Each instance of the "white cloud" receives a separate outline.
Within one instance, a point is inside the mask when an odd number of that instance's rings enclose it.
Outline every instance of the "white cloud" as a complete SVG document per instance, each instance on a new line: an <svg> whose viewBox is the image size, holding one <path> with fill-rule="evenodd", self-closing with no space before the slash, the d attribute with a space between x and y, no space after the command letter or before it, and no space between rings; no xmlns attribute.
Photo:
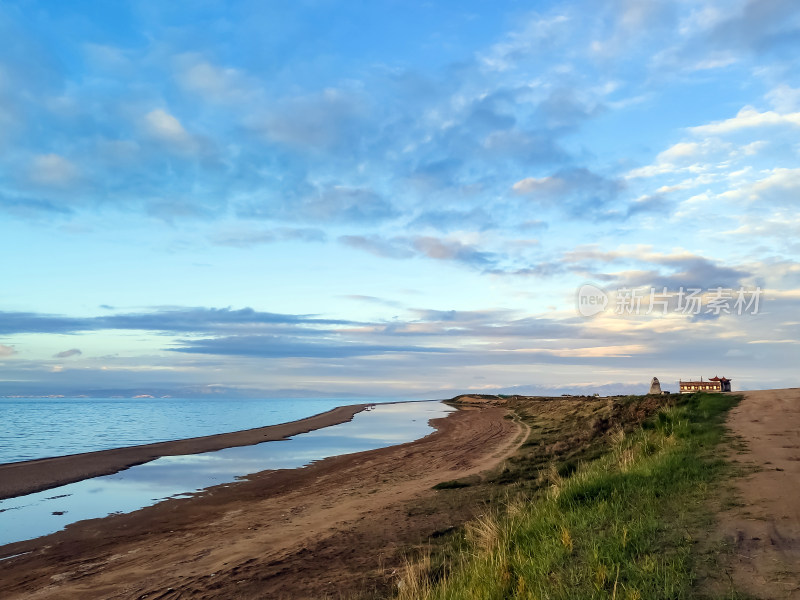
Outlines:
<svg viewBox="0 0 800 600"><path fill-rule="evenodd" d="M557 37L565 30L565 25L571 20L565 15L557 15L549 17L534 16L521 29L508 34L505 40L494 45L484 54L478 56L479 60L484 67L492 71L505 71L513 67L519 60L535 53L540 48L552 48Z"/></svg>
<svg viewBox="0 0 800 600"><path fill-rule="evenodd" d="M0 357L7 357L12 355L16 353L16 352L13 347L8 346L0 344Z"/></svg>
<svg viewBox="0 0 800 600"><path fill-rule="evenodd" d="M789 204L796 205L797 199L800 194L800 168L776 168L769 171L767 176L748 185L736 188L720 194L721 199L743 199L750 202L768 201L772 204Z"/></svg>
<svg viewBox="0 0 800 600"><path fill-rule="evenodd" d="M711 137L698 142L692 141L677 143L657 155L657 164L667 164L674 165L690 161L695 162L699 159L713 157L718 159L721 157L728 158L738 153L754 154L766 143L758 141L743 146L739 146Z"/></svg>
<svg viewBox="0 0 800 600"><path fill-rule="evenodd" d="M760 112L752 106L746 106L737 113L736 117L700 126L689 128L690 132L697 135L723 135L732 133L743 129L768 126L800 126L800 112L788 113L783 114L772 111Z"/></svg>
<svg viewBox="0 0 800 600"><path fill-rule="evenodd" d="M194 145L194 141L192 137L184 128L180 121L175 117L162 109L155 109L144 116L144 126L147 133L152 137L160 141L178 148L187 149L191 149Z"/></svg>
<svg viewBox="0 0 800 600"><path fill-rule="evenodd" d="M685 67L686 70L691 71L697 71L717 69L729 66L738 62L738 58L729 52L725 52L721 53L714 53L710 56L704 59L691 63Z"/></svg>
<svg viewBox="0 0 800 600"><path fill-rule="evenodd" d="M57 154L45 154L34 157L30 164L28 176L30 181L36 184L49 187L65 187L75 182L79 177L80 173L78 167L73 163L67 159Z"/></svg>
<svg viewBox="0 0 800 600"><path fill-rule="evenodd" d="M680 142L660 153L657 157L657 161L672 163L677 161L695 157L701 152L701 144L694 142Z"/></svg>
<svg viewBox="0 0 800 600"><path fill-rule="evenodd" d="M800 88L793 88L784 84L783 83L765 95L765 97L772 105L777 112L782 113L789 113L800 110Z"/></svg>
<svg viewBox="0 0 800 600"><path fill-rule="evenodd" d="M747 156L753 156L757 154L769 144L766 141L758 140L745 145L737 150Z"/></svg>
<svg viewBox="0 0 800 600"><path fill-rule="evenodd" d="M589 43L588 50L595 58L606 59L616 59L622 56L632 48L642 37L645 32L651 33L649 43L653 41L653 32L662 28L672 28L674 16L669 3L657 2L650 0L617 0L600 6L607 6L608 11L605 15L606 27L600 27L599 35Z"/></svg>
<svg viewBox="0 0 800 600"><path fill-rule="evenodd" d="M653 164L633 169L626 174L626 179L645 178L668 174L691 173L699 176L694 184L708 184L713 179L718 179L734 166L734 161L759 155L771 143L766 140L755 140L751 142L735 144L718 137L723 134L770 124L800 124L800 113L781 115L774 113L759 113L753 109L746 107L734 118L688 129L697 139L690 139L678 142L658 154ZM741 174L744 167L739 167L735 173ZM681 183L685 188L689 181Z"/></svg>
<svg viewBox="0 0 800 600"><path fill-rule="evenodd" d="M177 79L179 83L185 90L199 94L210 101L222 103L237 103L250 99L258 93L257 88L242 71L232 68L225 68L215 65L195 54L183 54L176 59L177 69Z"/></svg>
<svg viewBox="0 0 800 600"><path fill-rule="evenodd" d="M686 172L694 174L700 174L708 170L708 166L700 163L683 166L677 166L671 163L663 162L634 169L629 172L625 175L625 179L646 178L668 174Z"/></svg>
<svg viewBox="0 0 800 600"><path fill-rule="evenodd" d="M653 164L631 170L626 175L627 179L654 177L659 175L679 173L690 173L698 176L709 171L711 165L699 161L710 156L723 154L727 158L736 149L733 145L714 138L710 138L699 142L695 141L683 141L677 143L658 154ZM681 182L684 187L689 182Z"/></svg>
<svg viewBox="0 0 800 600"><path fill-rule="evenodd" d="M523 194L529 194L538 192L542 192L549 195L562 191L565 187L565 183L560 177L549 176L548 177L538 178L531 177L525 178L513 184L513 190L518 193Z"/></svg>
<svg viewBox="0 0 800 600"><path fill-rule="evenodd" d="M722 22L728 13L712 5L693 6L688 14L680 20L678 31L682 36L688 37L708 30Z"/></svg>
<svg viewBox="0 0 800 600"><path fill-rule="evenodd" d="M723 232L727 235L758 236L772 236L785 237L787 240L800 238L800 218L792 211L776 211L775 215L759 220L754 220L751 218L742 218L742 225L735 229Z"/></svg>
<svg viewBox="0 0 800 600"><path fill-rule="evenodd" d="M645 345L637 344L630 345L614 345L590 347L573 348L555 349L533 348L518 348L509 350L504 348L491 351L503 352L508 351L517 353L536 354L567 358L588 358L629 357L635 354L641 354L649 350Z"/></svg>

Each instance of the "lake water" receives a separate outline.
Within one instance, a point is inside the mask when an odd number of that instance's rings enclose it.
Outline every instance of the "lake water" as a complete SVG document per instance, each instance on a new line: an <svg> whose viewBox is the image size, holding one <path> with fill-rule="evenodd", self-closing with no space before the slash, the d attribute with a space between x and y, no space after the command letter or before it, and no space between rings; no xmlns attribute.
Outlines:
<svg viewBox="0 0 800 600"><path fill-rule="evenodd" d="M99 518L118 512L127 513L169 498L183 498L210 486L229 483L249 474L274 469L297 468L327 457L380 448L414 440L433 432L428 420L444 416L455 409L436 401L376 405L373 409L360 412L349 422L297 435L290 439L185 456L164 457L108 476L98 477L36 493L0 501L0 545L33 538L59 531L69 524L86 519Z"/></svg>
<svg viewBox="0 0 800 600"><path fill-rule="evenodd" d="M396 401L402 399L380 398L281 399L163 398L124 399L120 398L31 398L15 399L1 398L0 403L0 463L20 461L229 432L293 421L345 405Z"/></svg>

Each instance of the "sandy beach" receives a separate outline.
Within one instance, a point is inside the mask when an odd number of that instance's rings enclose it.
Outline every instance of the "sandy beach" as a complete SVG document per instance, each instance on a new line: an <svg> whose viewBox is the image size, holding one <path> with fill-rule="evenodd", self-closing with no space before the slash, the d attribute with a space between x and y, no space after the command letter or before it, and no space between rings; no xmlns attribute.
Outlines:
<svg viewBox="0 0 800 600"><path fill-rule="evenodd" d="M225 448L257 444L262 442L283 440L292 436L351 420L353 416L369 405L361 404L340 407L306 418L286 423L234 432L85 453L51 458L0 464L0 499L29 494L89 478L112 474L132 466L144 463L163 456L187 455L215 451Z"/></svg>
<svg viewBox="0 0 800 600"><path fill-rule="evenodd" d="M0 557L20 555L0 562L0 586L4 598L34 599L255 598L334 598L345 582L350 586L366 569L376 569L397 547L459 523L446 510L409 518L409 505L435 496L432 486L442 481L473 475L493 468L520 446L528 432L524 426L505 417L508 411L498 406L463 410L433 421L435 433L414 442L373 451L329 458L301 469L262 472L234 485L214 487L190 499L168 501L131 513L77 523L54 535L2 547ZM324 418L347 419L347 410Z"/></svg>

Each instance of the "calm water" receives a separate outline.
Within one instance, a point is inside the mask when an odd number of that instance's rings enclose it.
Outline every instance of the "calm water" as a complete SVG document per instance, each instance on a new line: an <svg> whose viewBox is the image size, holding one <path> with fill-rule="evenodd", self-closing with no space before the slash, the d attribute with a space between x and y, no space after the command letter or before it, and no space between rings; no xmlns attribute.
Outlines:
<svg viewBox="0 0 800 600"><path fill-rule="evenodd" d="M433 431L428 422L455 410L439 402L411 402L401 404L377 405L374 409L358 413L352 421L295 436L289 440L272 442L193 455L160 458L149 463L133 467L114 475L99 477L24 496L0 501L0 545L33 538L58 531L68 524L87 519L103 517L116 512L130 512L168 498L182 498L210 486L232 482L248 474L270 469L296 468L327 457L390 446L418 439Z"/></svg>
<svg viewBox="0 0 800 600"><path fill-rule="evenodd" d="M346 398L326 399L231 399L209 398L183 399L121 399L75 398L41 399L26 398L22 399L0 399L0 463L12 462L63 455L229 432L292 421L345 405L378 402L389 402L397 399Z"/></svg>

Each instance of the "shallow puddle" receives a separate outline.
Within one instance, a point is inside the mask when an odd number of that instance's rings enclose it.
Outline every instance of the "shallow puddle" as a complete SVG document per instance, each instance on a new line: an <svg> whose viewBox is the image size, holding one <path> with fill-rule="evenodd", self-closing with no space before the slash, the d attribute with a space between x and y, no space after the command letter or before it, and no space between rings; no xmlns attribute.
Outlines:
<svg viewBox="0 0 800 600"><path fill-rule="evenodd" d="M441 417L454 410L438 401L378 405L355 415L352 421L302 434L285 441L275 441L199 454L165 457L106 476L98 477L36 493L0 501L0 545L33 538L59 531L67 525L81 520L105 517L111 514L131 512L169 498L188 497L201 490L216 485L233 482L244 476L266 470L297 468L327 457L375 449L412 441L433 432L428 420Z"/></svg>

